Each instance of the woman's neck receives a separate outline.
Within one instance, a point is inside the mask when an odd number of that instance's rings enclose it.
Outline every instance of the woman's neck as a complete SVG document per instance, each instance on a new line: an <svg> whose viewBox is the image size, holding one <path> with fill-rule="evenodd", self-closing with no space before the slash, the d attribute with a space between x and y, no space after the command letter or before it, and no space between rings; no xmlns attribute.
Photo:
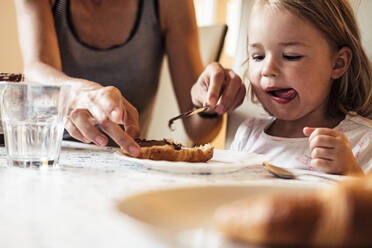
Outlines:
<svg viewBox="0 0 372 248"><path fill-rule="evenodd" d="M332 117L314 118L314 116L309 117L305 117L295 120L285 120L277 119L264 131L268 134L272 136L290 138L297 138L306 137L303 133L303 127L312 127L333 128L337 126L345 117L344 115L336 117Z"/></svg>

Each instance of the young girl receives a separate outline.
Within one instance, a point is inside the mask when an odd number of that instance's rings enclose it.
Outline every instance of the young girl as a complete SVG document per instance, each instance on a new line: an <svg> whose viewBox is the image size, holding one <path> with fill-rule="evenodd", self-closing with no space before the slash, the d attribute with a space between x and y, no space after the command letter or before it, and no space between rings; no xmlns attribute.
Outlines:
<svg viewBox="0 0 372 248"><path fill-rule="evenodd" d="M368 145L372 138L372 121L364 118L372 113L372 76L370 63L362 47L359 30L352 9L347 0L257 0L252 10L248 36L248 68L247 75L252 88L252 98L257 98L264 108L272 116L265 119L248 119L239 127L231 149L264 154L275 165L284 167L320 170L327 173L340 174L359 174L372 168L372 145Z"/></svg>

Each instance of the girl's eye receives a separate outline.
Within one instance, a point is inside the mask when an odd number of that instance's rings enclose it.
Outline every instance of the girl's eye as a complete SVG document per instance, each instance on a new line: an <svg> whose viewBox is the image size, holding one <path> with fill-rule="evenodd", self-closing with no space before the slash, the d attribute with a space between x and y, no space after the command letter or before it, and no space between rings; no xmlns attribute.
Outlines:
<svg viewBox="0 0 372 248"><path fill-rule="evenodd" d="M283 55L284 58L290 61L295 61L299 60L304 56L299 55L295 56L291 55Z"/></svg>
<svg viewBox="0 0 372 248"><path fill-rule="evenodd" d="M264 56L259 55L256 55L252 56L252 59L255 61L260 61L264 59Z"/></svg>

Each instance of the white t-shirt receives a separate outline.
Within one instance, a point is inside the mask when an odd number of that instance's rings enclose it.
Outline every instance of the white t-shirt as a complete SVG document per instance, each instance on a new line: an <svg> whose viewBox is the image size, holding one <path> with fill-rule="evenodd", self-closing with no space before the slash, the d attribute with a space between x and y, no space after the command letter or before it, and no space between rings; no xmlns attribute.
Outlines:
<svg viewBox="0 0 372 248"><path fill-rule="evenodd" d="M265 155L270 163L283 167L288 168L311 169L310 164L311 159L309 146L308 137L300 138L284 138L271 136L265 133L266 128L276 119L273 117L267 117L262 119L252 118L248 119L242 123L237 131L233 142L231 146L232 150L248 152L252 152ZM333 129L341 131L348 137L353 153L364 172L368 172L372 167L372 121L351 112Z"/></svg>

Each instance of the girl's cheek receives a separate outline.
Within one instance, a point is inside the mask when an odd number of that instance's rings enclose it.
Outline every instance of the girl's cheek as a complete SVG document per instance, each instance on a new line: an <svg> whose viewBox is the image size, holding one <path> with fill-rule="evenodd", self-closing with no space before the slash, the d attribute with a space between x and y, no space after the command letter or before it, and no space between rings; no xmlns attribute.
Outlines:
<svg viewBox="0 0 372 248"><path fill-rule="evenodd" d="M262 91L262 89L259 84L256 83L258 82L251 82L253 91L254 91L256 95L257 95L259 91Z"/></svg>
<svg viewBox="0 0 372 248"><path fill-rule="evenodd" d="M261 101L260 95L262 95L262 88L257 85L253 83L252 84L252 89L254 93L260 100Z"/></svg>
<svg viewBox="0 0 372 248"><path fill-rule="evenodd" d="M249 81L251 81L253 83L257 82L259 79L259 71L258 69L253 67L249 67L248 72L248 77Z"/></svg>

